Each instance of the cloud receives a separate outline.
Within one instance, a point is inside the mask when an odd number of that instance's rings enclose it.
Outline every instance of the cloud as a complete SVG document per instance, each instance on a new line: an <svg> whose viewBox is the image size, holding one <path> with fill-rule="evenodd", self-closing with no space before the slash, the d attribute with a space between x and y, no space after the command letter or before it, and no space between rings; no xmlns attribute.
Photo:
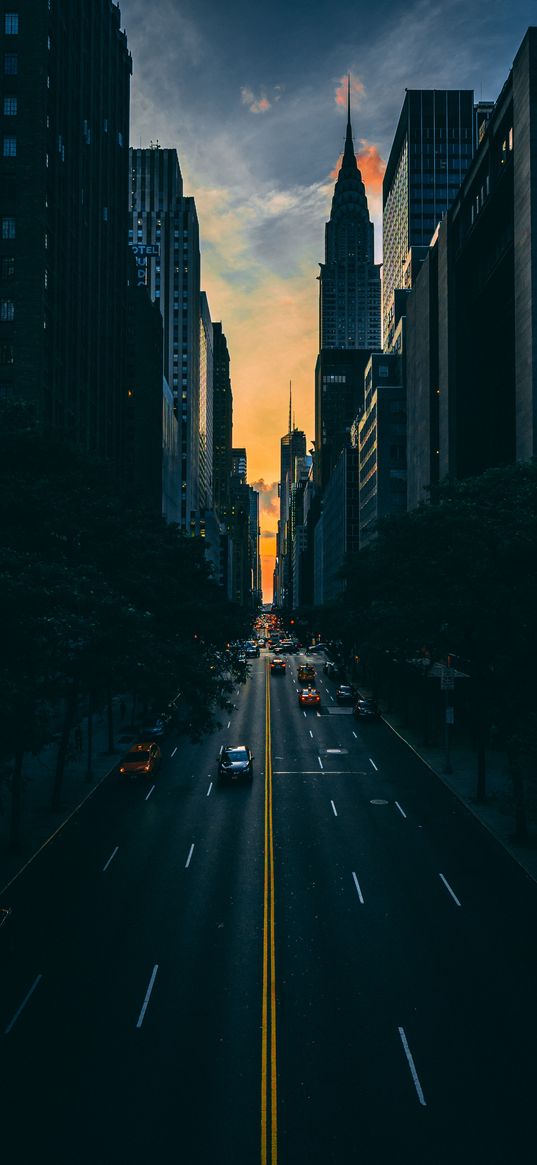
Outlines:
<svg viewBox="0 0 537 1165"><path fill-rule="evenodd" d="M262 113L268 111L271 107L271 103L267 97L265 91L261 90L260 96L256 97L252 89L248 87L241 87L241 104L248 106L250 112L256 114Z"/></svg>
<svg viewBox="0 0 537 1165"><path fill-rule="evenodd" d="M260 534L260 538L264 540L274 540L275 536L275 530L262 530Z"/></svg>
<svg viewBox="0 0 537 1165"><path fill-rule="evenodd" d="M335 101L338 106L347 107L348 83L348 75L344 74L340 79L337 87L335 91ZM350 80L351 98L353 94L358 97L362 97L365 93L365 87L358 77L353 77L351 71Z"/></svg>

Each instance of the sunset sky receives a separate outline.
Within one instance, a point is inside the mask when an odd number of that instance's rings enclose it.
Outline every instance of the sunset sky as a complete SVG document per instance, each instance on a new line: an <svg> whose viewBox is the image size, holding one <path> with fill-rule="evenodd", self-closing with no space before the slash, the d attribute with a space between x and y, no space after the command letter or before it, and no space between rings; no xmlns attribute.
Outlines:
<svg viewBox="0 0 537 1165"><path fill-rule="evenodd" d="M161 146L177 148L186 193L195 196L200 223L202 278L213 320L222 320L230 349L234 412L234 444L248 448L248 481L260 490L265 602L271 600L279 466L279 439L287 429L289 383L292 379L297 426L313 437L313 383L318 341L318 265L324 253L324 225L329 213L335 173L345 138L346 106L343 81L348 71L352 78L352 119L355 143L375 227L376 259L381 261L381 182L406 88L473 88L477 99L497 98L527 26L536 20L534 3L527 0L418 0L414 3L383 0L365 5L362 0L276 0L266 5L234 0L121 0L121 14L133 59L131 143L145 147L158 139Z"/></svg>

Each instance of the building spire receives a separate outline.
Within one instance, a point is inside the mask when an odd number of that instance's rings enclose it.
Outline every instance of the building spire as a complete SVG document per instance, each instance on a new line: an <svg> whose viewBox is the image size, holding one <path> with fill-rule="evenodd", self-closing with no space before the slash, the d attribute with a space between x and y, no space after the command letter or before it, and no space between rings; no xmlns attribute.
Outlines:
<svg viewBox="0 0 537 1165"><path fill-rule="evenodd" d="M347 96L348 114L346 132L346 136L343 163L350 163L356 166L355 157L351 121L351 76L349 72L348 77L348 92Z"/></svg>
<svg viewBox="0 0 537 1165"><path fill-rule="evenodd" d="M347 128L350 129L351 125L350 106L351 80L350 73L349 71L348 78L348 117Z"/></svg>
<svg viewBox="0 0 537 1165"><path fill-rule="evenodd" d="M292 419L292 383L290 379L289 386L289 425L288 432L291 433L292 431L291 427Z"/></svg>

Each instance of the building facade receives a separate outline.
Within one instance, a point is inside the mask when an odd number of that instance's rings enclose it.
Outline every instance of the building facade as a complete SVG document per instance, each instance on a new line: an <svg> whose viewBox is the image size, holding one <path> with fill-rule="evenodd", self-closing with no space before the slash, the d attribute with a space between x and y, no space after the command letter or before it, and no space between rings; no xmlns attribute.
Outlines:
<svg viewBox="0 0 537 1165"><path fill-rule="evenodd" d="M163 149L157 144L150 149L130 149L131 185L129 240L136 257L140 283L146 285L152 299L158 302L163 320L163 374L173 394L175 414L179 425L180 473L177 485L181 528L189 531L195 529L200 501L200 431L200 272L199 229L194 199L184 196L182 177L175 149Z"/></svg>
<svg viewBox="0 0 537 1165"><path fill-rule="evenodd" d="M0 395L30 401L42 423L54 426L88 451L121 469L124 463L127 392L127 292L128 278L127 223L130 57L118 7L109 0L96 4L89 0L20 0L0 17L2 64L2 154L0 158Z"/></svg>
<svg viewBox="0 0 537 1165"><path fill-rule="evenodd" d="M375 537L378 521L385 516L401 514L406 511L406 405L400 356L396 354L373 354L367 367L365 377L364 411L358 424L359 490L359 549L364 548Z"/></svg>
<svg viewBox="0 0 537 1165"><path fill-rule="evenodd" d="M213 505L213 391L214 371L213 328L206 293L202 291L200 299L200 380L199 403L199 504L202 511L210 510Z"/></svg>
<svg viewBox="0 0 537 1165"><path fill-rule="evenodd" d="M230 372L230 360L227 342L221 323L213 323L213 490L215 510L221 520L225 521L230 505L230 485L233 411Z"/></svg>
<svg viewBox="0 0 537 1165"><path fill-rule="evenodd" d="M456 195L475 150L477 126L473 90L407 90L383 181L383 288L382 297L383 347L389 348L393 322L393 299L395 290L402 287L411 288L416 269L411 253L413 248L427 248L439 222ZM417 260L424 258L425 250Z"/></svg>
<svg viewBox="0 0 537 1165"><path fill-rule="evenodd" d="M343 158L333 197L330 218L325 228L325 260L320 269L320 348L379 348L381 339L380 314L380 265L374 264L374 227L370 219L365 189L355 156L350 116L350 86L349 88L348 120Z"/></svg>
<svg viewBox="0 0 537 1165"><path fill-rule="evenodd" d="M407 325L408 462L413 474L409 477L408 502L410 509L427 499L429 486L448 477L462 478L479 474L494 466L528 460L537 454L537 185L533 166L537 151L537 28L529 28L499 98L481 127L479 146L451 208L439 228L408 302Z"/></svg>

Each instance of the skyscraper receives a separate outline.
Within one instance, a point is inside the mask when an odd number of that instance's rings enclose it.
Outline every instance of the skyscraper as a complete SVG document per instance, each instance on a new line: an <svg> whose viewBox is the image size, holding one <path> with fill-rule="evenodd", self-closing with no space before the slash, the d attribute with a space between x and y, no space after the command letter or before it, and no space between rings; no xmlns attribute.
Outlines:
<svg viewBox="0 0 537 1165"><path fill-rule="evenodd" d="M19 0L10 12L3 6L0 27L2 58L3 147L0 162L0 396L30 401L39 420L68 434L78 445L118 466L123 463L126 398L128 251L126 245L128 176L129 97L131 61L118 7L109 0L96 4L91 0Z"/></svg>
<svg viewBox="0 0 537 1165"><path fill-rule="evenodd" d="M159 303L163 320L164 336L163 373L173 395L175 412L179 426L180 476L177 486L180 499L180 525L189 531L199 506L199 479L200 307L200 272L199 231L194 198L185 197L176 149L161 149L158 144L148 149L131 149L131 219L129 237L133 249L150 247L155 253L151 257L138 256L140 279L146 282L151 298Z"/></svg>
<svg viewBox="0 0 537 1165"><path fill-rule="evenodd" d="M225 521L229 513L232 437L232 393L230 375L230 358L226 339L221 323L213 323L213 485L214 505L220 520Z"/></svg>
<svg viewBox="0 0 537 1165"><path fill-rule="evenodd" d="M213 347L213 330L208 301L206 293L201 291L200 325L200 377L199 422L200 444L199 461L200 483L200 509L205 510L211 509L213 504L213 390L214 370Z"/></svg>
<svg viewBox="0 0 537 1165"><path fill-rule="evenodd" d="M297 470L298 462L306 457L306 437L304 432L297 429L292 416L292 402L290 389L288 431L281 439L280 484L280 514L277 537L278 581L276 600L278 606L290 606L292 598L292 584L290 575L292 559L292 548L290 540L290 506L292 485L297 481Z"/></svg>
<svg viewBox="0 0 537 1165"><path fill-rule="evenodd" d="M349 81L347 129L343 159L333 196L330 219L325 228L325 263L321 264L320 285L320 348L378 348L380 344L380 266L374 263L374 227L370 219L365 189L355 156L350 115L350 85Z"/></svg>
<svg viewBox="0 0 537 1165"><path fill-rule="evenodd" d="M383 346L388 349L393 328L393 302L395 289L412 287L416 271L411 248L418 248L418 260L424 259L435 228L457 193L475 150L476 117L474 113L474 94L472 90L407 90L383 182Z"/></svg>

